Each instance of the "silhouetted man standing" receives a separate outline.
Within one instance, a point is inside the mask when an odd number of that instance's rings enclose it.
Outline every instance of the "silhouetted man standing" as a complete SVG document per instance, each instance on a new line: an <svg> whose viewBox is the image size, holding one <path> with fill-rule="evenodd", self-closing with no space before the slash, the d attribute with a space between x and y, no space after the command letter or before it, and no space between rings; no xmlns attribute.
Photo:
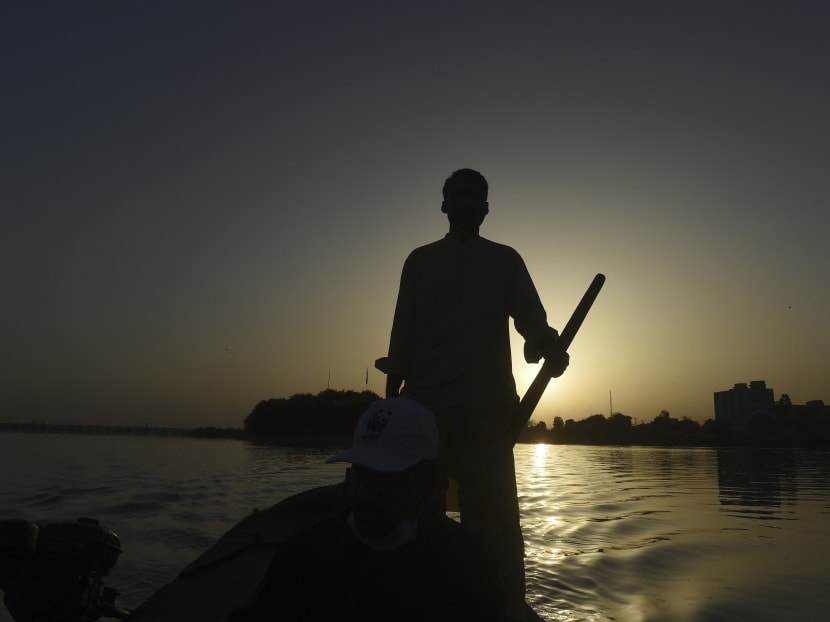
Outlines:
<svg viewBox="0 0 830 622"><path fill-rule="evenodd" d="M541 357L559 362L557 376L568 366L568 355L557 346L558 332L547 324L546 313L522 259L514 249L479 237L479 228L489 210L487 180L477 171L462 168L445 180L441 209L449 219L449 233L442 239L412 251L403 268L387 358L387 397L403 394L425 404L435 415L441 437L440 461L445 474L459 482L458 496L462 523L492 545L499 560L502 579L515 604L515 619L520 619L524 597L524 550L519 515L512 448L514 443L510 425L518 400L512 369L508 322L512 316L516 329L525 338L527 362L538 362Z"/></svg>

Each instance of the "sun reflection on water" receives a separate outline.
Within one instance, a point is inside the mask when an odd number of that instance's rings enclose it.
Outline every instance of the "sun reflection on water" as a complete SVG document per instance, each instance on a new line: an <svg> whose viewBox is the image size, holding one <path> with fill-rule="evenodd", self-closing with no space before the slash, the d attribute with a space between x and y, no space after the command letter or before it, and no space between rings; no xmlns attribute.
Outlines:
<svg viewBox="0 0 830 622"><path fill-rule="evenodd" d="M547 454L549 446L548 444L540 443L535 446L533 462L533 466L537 468L541 468L545 466L547 459Z"/></svg>

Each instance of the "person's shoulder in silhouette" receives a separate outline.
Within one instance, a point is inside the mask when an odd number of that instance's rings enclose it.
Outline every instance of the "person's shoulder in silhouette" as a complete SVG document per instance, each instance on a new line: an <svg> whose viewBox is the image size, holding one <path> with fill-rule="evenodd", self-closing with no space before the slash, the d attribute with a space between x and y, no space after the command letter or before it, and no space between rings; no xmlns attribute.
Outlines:
<svg viewBox="0 0 830 622"><path fill-rule="evenodd" d="M494 561L485 545L454 520L432 510L437 478L438 433L431 412L409 398L395 398L374 402L358 421L352 447L330 458L328 462L351 462L348 476L350 505L346 510L297 534L279 547L251 603L229 616L231 622L275 620L505 620L506 602Z"/></svg>

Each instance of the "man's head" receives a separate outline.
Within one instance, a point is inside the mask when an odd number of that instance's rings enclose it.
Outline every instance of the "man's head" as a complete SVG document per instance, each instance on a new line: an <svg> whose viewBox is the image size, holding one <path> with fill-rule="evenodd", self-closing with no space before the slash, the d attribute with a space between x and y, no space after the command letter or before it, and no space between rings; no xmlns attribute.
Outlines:
<svg viewBox="0 0 830 622"><path fill-rule="evenodd" d="M450 177L446 179L442 191L444 200L450 199L458 195L460 191L467 192L473 189L480 199L486 202L488 197L488 183L483 175L479 172L469 168L465 168L454 171Z"/></svg>
<svg viewBox="0 0 830 622"><path fill-rule="evenodd" d="M446 213L450 223L451 231L463 234L477 232L489 210L488 197L488 183L480 172L470 169L461 169L456 171L445 181L442 192L443 193L442 212Z"/></svg>
<svg viewBox="0 0 830 622"><path fill-rule="evenodd" d="M437 481L438 433L432 413L416 401L403 397L374 401L360 418L355 430L352 447L329 458L325 462L348 462L352 464L350 476L350 493L353 519L359 534L370 539L383 538L394 532L404 521L417 518L433 492Z"/></svg>

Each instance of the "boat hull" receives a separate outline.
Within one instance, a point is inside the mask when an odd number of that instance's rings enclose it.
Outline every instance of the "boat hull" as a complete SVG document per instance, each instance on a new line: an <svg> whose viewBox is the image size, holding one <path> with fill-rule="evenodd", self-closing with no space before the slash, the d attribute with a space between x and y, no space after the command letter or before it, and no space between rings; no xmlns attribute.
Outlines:
<svg viewBox="0 0 830 622"><path fill-rule="evenodd" d="M256 511L241 521L220 538L214 546L181 571L178 576L139 606L129 617L130 622L223 622L231 611L248 601L264 575L280 543L306 527L342 512L348 504L345 482L313 489L290 497L265 510ZM526 620L534 622L542 619L527 605Z"/></svg>

